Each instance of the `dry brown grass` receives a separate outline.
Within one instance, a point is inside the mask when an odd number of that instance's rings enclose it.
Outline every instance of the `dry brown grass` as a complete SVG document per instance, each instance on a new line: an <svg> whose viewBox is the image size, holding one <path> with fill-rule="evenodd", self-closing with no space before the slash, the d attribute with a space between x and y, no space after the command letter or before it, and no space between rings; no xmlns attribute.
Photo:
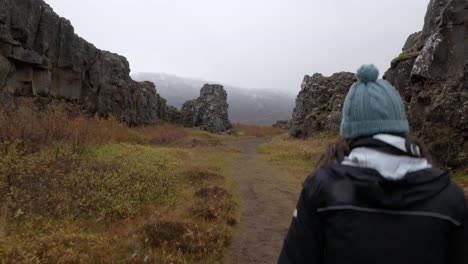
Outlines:
<svg viewBox="0 0 468 264"><path fill-rule="evenodd" d="M305 140L301 139L295 139L284 136L275 137L272 141L259 147L259 152L265 155L274 163L279 166L293 178L297 180L298 183L302 183L306 176L314 170L320 157L325 150L327 146L336 142L339 140L339 136L334 134L329 134L325 133Z"/></svg>
<svg viewBox="0 0 468 264"><path fill-rule="evenodd" d="M271 126L248 125L244 124L236 123L234 127L235 127L235 131L240 135L242 136L259 137L257 138L272 137L277 136L283 134L287 132L288 131L280 128L275 128Z"/></svg>
<svg viewBox="0 0 468 264"><path fill-rule="evenodd" d="M162 123L156 126L142 127L133 129L139 137L139 142L145 144L158 145L187 148L208 147L214 147L223 146L223 141L227 139L232 139L228 136L222 136L195 129L185 128L179 125L167 123Z"/></svg>
<svg viewBox="0 0 468 264"><path fill-rule="evenodd" d="M232 227L236 222L236 203L222 169L232 150L225 146L223 142L227 137L167 124L143 128L129 128L112 118L103 119L80 114L79 106L59 103L39 110L33 106L22 108L17 112L0 111L0 194L0 223L0 263L143 263L219 263L225 248L232 236Z"/></svg>
<svg viewBox="0 0 468 264"><path fill-rule="evenodd" d="M196 203L192 210L193 210L195 216L203 219L207 221L225 220L227 224L232 225L236 224L236 220L234 218L234 212L235 208L232 196L225 188L217 186L212 186L210 187L205 187L200 189L195 192Z"/></svg>
<svg viewBox="0 0 468 264"><path fill-rule="evenodd" d="M141 136L145 143L157 145L173 145L183 143L183 141L187 139L188 135L187 131L185 129L178 125L166 123L158 126L137 128L135 129L137 133Z"/></svg>
<svg viewBox="0 0 468 264"><path fill-rule="evenodd" d="M184 263L184 258L176 254L180 253L191 256L192 261L185 263L194 263L193 260L204 264L203 259L210 255L221 255L223 250L229 243L231 238L227 233L202 224L196 224L188 222L172 221L158 221L154 223L148 223L143 228L147 243L151 248L161 248L167 252L172 252L173 260L168 262L168 258L157 261L158 256L147 258L154 263Z"/></svg>
<svg viewBox="0 0 468 264"><path fill-rule="evenodd" d="M207 170L206 168L198 167L191 167L181 173L190 183L196 185L205 184L211 182L223 183L224 177L220 174L211 170Z"/></svg>
<svg viewBox="0 0 468 264"><path fill-rule="evenodd" d="M5 143L14 143L22 145L26 148L36 149L54 142L64 142L76 145L85 145L100 144L120 142L131 142L136 140L134 135L125 125L120 123L115 119L111 117L104 119L96 117L86 117L80 113L79 106L59 103L47 107L41 110L35 109L34 106L28 107L24 107L18 111L10 112L4 110L0 110L0 142Z"/></svg>

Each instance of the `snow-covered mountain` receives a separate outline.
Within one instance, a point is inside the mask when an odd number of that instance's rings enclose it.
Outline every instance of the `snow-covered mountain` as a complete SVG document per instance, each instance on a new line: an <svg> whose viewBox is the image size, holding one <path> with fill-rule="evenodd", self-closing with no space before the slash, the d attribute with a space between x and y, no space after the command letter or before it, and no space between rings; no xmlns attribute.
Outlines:
<svg viewBox="0 0 468 264"><path fill-rule="evenodd" d="M231 86L220 83L224 86L228 94L229 112L229 116L232 122L237 122L249 124L254 124L269 125L274 123L278 120L290 120L295 103L295 95L279 91L263 89L248 89ZM181 77L174 75L162 73L137 73L132 75L132 78L137 81L150 81L155 83L159 94L169 102L167 103L180 109L183 103L199 96L200 88L207 83L217 83L199 79L194 79Z"/></svg>

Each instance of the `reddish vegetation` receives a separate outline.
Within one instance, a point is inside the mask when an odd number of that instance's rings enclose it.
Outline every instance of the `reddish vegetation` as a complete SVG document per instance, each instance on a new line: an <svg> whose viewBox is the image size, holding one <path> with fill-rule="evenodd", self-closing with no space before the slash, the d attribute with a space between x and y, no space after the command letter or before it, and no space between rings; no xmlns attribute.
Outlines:
<svg viewBox="0 0 468 264"><path fill-rule="evenodd" d="M163 124L156 127L148 127L138 128L137 131L147 143L151 144L160 145L164 145L180 143L188 137L188 133L181 127L177 125L171 124Z"/></svg>
<svg viewBox="0 0 468 264"><path fill-rule="evenodd" d="M204 263L208 260L220 260L232 234L232 226L236 224L234 199L226 187L226 180L219 165L224 159L223 137L201 131L164 123L148 127L130 128L111 117L105 118L93 117L82 113L79 106L66 103L58 103L45 107L40 107L28 100L16 112L0 109L0 191L0 197L0 259L10 263L110 263L117 262L140 263Z"/></svg>
<svg viewBox="0 0 468 264"><path fill-rule="evenodd" d="M133 140L128 128L113 118L103 119L96 117L92 117L88 118L80 114L79 107L75 105L63 104L56 104L39 111L33 107L24 108L19 111L0 111L0 142L7 143L17 143L29 147L37 148L57 141L80 145L100 144L114 142L127 142Z"/></svg>
<svg viewBox="0 0 468 264"><path fill-rule="evenodd" d="M288 131L280 128L275 128L271 126L248 125L244 124L236 123L235 125L235 129L238 133L246 136L261 137L271 137L283 134L287 132Z"/></svg>

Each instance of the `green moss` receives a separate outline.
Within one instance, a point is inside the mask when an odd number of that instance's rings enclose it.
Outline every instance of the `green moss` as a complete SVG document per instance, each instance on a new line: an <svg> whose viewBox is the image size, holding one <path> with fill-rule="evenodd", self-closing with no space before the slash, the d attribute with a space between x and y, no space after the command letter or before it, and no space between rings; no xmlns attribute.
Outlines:
<svg viewBox="0 0 468 264"><path fill-rule="evenodd" d="M19 144L0 144L0 193L7 195L0 196L0 228L7 235L0 238L0 259L14 263L49 263L64 262L107 263L124 262L137 252L141 256L149 256L157 263L165 263L171 260L174 254L179 254L177 263L219 263L224 249L232 237L233 225L241 219L236 205L241 203L233 180L225 176L228 170L227 163L236 154L228 147L175 148L130 144L113 144L80 146L64 143L55 143L43 147L34 152L24 152ZM179 251L179 246L160 247L135 249L148 240L147 234L142 233L141 226L166 221L177 223L192 223L196 230L194 240L183 238L197 250L188 252ZM214 173L218 176L198 184L191 184L183 172L196 172L196 168L205 173ZM225 193L223 201L208 195L202 199L195 195L197 191L215 187ZM211 217L212 211L215 218L208 221L203 217ZM236 194L233 198L230 193Z"/></svg>
<svg viewBox="0 0 468 264"><path fill-rule="evenodd" d="M311 121L312 120L317 122L321 122L322 121L326 118L327 118L329 113L324 111L316 110L306 116L305 120L307 121Z"/></svg>
<svg viewBox="0 0 468 264"><path fill-rule="evenodd" d="M9 146L8 152L0 157L0 187L9 198L5 201L9 210L15 212L19 210L23 211L22 218L51 217L58 219L92 218L98 221L112 219L120 219L136 215L149 202L154 202L163 199L171 199L177 192L177 183L172 173L178 166L184 155L179 151L174 149L156 148L136 145L112 144L79 149L69 144L56 144L44 148L37 152L29 154L21 153L15 145Z"/></svg>
<svg viewBox="0 0 468 264"><path fill-rule="evenodd" d="M421 53L420 51L416 51L414 52L402 53L396 58L392 60L391 65L392 67L396 67L400 62L404 61L418 57Z"/></svg>

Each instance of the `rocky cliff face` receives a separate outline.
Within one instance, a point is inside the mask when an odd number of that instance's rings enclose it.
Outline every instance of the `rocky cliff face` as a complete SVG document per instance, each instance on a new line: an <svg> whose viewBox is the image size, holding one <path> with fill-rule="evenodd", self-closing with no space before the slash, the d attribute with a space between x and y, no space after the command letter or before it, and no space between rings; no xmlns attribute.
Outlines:
<svg viewBox="0 0 468 264"><path fill-rule="evenodd" d="M295 137L306 137L311 136L318 132L326 130L338 130L341 122L341 108L348 90L353 83L354 73L343 72L334 74L330 77L325 77L320 74L315 74L311 76L306 75L302 84L301 90L296 100L296 106L294 110L292 119L290 123L290 134Z"/></svg>
<svg viewBox="0 0 468 264"><path fill-rule="evenodd" d="M391 62L391 67L386 73L384 78L397 88L406 104L408 116L414 135L423 140L427 145L435 160L444 165L455 166L467 161L468 145L468 26L468 0L431 0L428 8L423 31L412 34L404 45L402 53ZM305 137L324 130L331 130L338 131L340 120L340 110L348 89L352 83L353 75L349 73L340 73L327 78L317 74L311 77L306 76L300 93L296 102L296 106L291 123L290 135L297 137Z"/></svg>
<svg viewBox="0 0 468 264"><path fill-rule="evenodd" d="M427 143L433 156L441 163L455 166L466 161L466 155L468 151L468 53L468 2L464 0L431 0L428 9L423 30L410 36L404 46L402 54L392 62L391 68L385 73L385 78L397 88L403 96L407 105L409 118L412 128L418 137Z"/></svg>
<svg viewBox="0 0 468 264"><path fill-rule="evenodd" d="M42 0L0 0L0 99L3 104L14 104L14 98L24 96L42 98L53 98L79 101L87 111L104 116L111 114L125 121L130 125L142 125L149 124L156 119L171 120L175 114L174 109L168 108L165 101L156 92L154 84L148 82L140 83L133 81L129 75L130 71L128 62L124 57L98 49L74 33L74 29L69 21L60 17Z"/></svg>
<svg viewBox="0 0 468 264"><path fill-rule="evenodd" d="M228 111L227 94L222 85L212 85L206 84L201 89L199 98L188 101L182 106L181 115L181 121L184 126L191 127L196 127L214 133L219 133L229 131L232 127L228 117Z"/></svg>

